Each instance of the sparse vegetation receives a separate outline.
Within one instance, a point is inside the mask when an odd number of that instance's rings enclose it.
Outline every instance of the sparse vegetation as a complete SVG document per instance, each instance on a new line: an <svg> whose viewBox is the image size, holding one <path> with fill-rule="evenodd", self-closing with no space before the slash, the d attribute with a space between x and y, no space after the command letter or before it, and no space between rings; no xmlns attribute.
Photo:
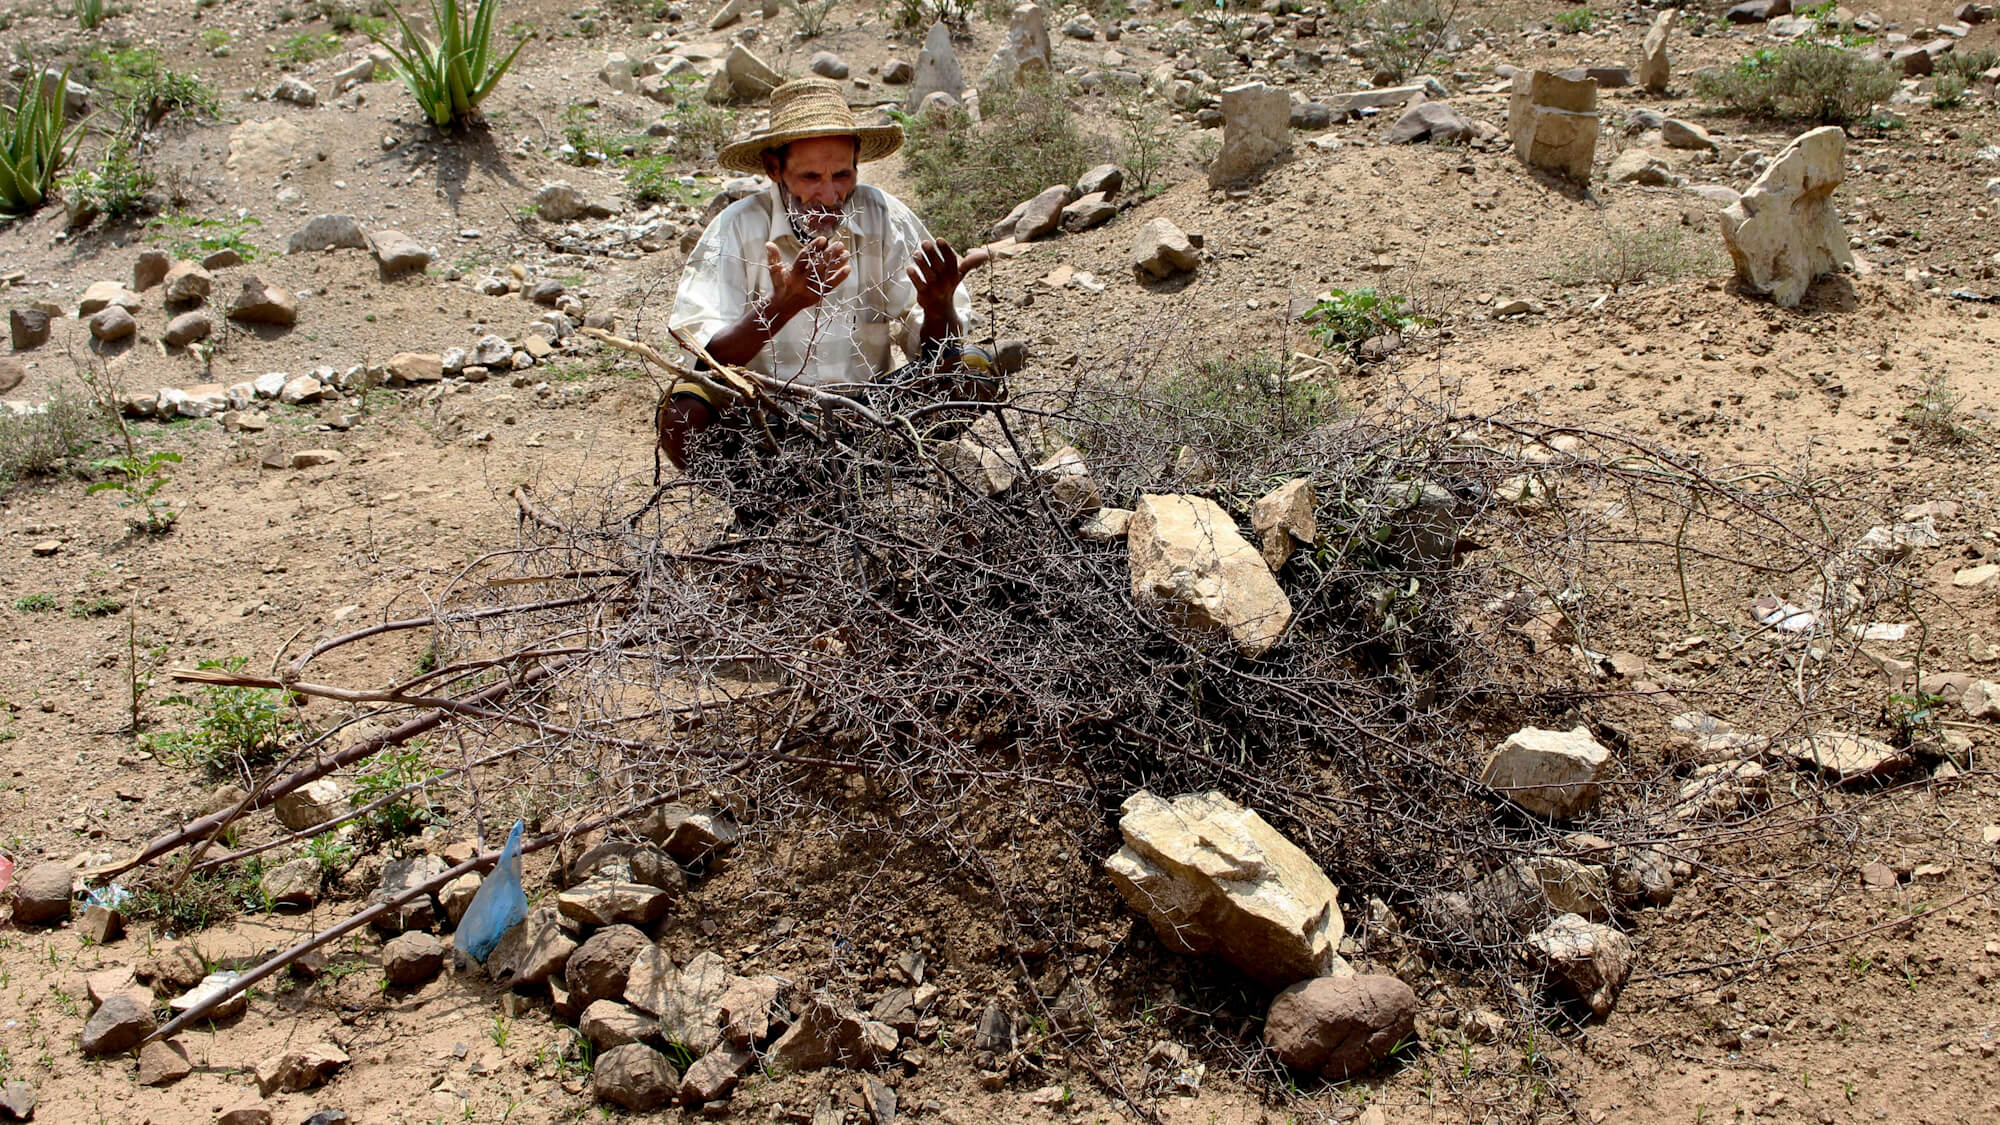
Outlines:
<svg viewBox="0 0 2000 1125"><path fill-rule="evenodd" d="M164 761L214 777L249 777L253 767L272 759L294 728L283 693L270 689L207 685L190 695L175 695L164 701L192 715L192 725L184 730L159 733L149 736L150 747ZM199 661L198 668L238 671L248 662L243 657Z"/></svg>
<svg viewBox="0 0 2000 1125"><path fill-rule="evenodd" d="M1443 0L1382 0L1372 8L1366 21L1370 33L1362 56L1375 71L1377 80L1398 81L1422 73L1432 58L1443 47L1455 10Z"/></svg>
<svg viewBox="0 0 2000 1125"><path fill-rule="evenodd" d="M1131 181L1129 188L1132 193L1143 197L1153 190L1161 173L1181 157L1181 132L1162 105L1135 95L1118 100L1114 110L1118 122L1120 160Z"/></svg>
<svg viewBox="0 0 2000 1125"><path fill-rule="evenodd" d="M106 0L73 0L71 10L81 31L95 31L103 22L106 15Z"/></svg>
<svg viewBox="0 0 2000 1125"><path fill-rule="evenodd" d="M1887 65L1866 60L1850 50L1819 43L1799 42L1757 51L1727 69L1697 78L1696 91L1725 111L1759 119L1842 126L1863 120L1897 88L1896 78Z"/></svg>
<svg viewBox="0 0 2000 1125"><path fill-rule="evenodd" d="M272 47L273 53L280 61L295 64L303 64L330 57L340 52L343 44L339 36L329 33L301 33L284 39Z"/></svg>
<svg viewBox="0 0 2000 1125"><path fill-rule="evenodd" d="M1010 91L997 92L985 112L985 120L976 127L962 108L943 114L920 114L905 119L907 164L916 187L917 208L932 233L959 246L983 241L984 231L1016 205L1052 184L1074 182L1091 163L1092 145L1080 132L1059 85L1054 80L1027 84Z"/></svg>
<svg viewBox="0 0 2000 1125"><path fill-rule="evenodd" d="M1954 444L1965 441L1970 435L1961 416L1961 407L1966 396L1954 387L1945 372L1935 372L1927 378L1916 400L1904 410L1904 422L1922 436L1941 443Z"/></svg>
<svg viewBox="0 0 2000 1125"><path fill-rule="evenodd" d="M1552 21L1557 30L1570 34L1580 34L1590 31L1594 25L1596 13L1588 7L1578 7L1557 14Z"/></svg>
<svg viewBox="0 0 2000 1125"><path fill-rule="evenodd" d="M81 227L101 216L113 222L143 212L149 193L155 185L155 178L149 166L135 156L133 146L121 138L112 141L97 166L66 175L60 183L72 226Z"/></svg>
<svg viewBox="0 0 2000 1125"><path fill-rule="evenodd" d="M386 750L372 760L371 768L358 774L355 779L354 805L358 807L374 802L437 773L424 765L421 748L409 747ZM419 790L415 793L392 800L362 818L365 827L376 839L391 840L408 835L420 829L428 822L431 810L427 791Z"/></svg>
<svg viewBox="0 0 2000 1125"><path fill-rule="evenodd" d="M59 474L77 467L77 460L98 433L98 423L92 403L67 388L59 388L40 411L20 414L0 409L0 484Z"/></svg>
<svg viewBox="0 0 2000 1125"><path fill-rule="evenodd" d="M797 38L809 40L823 35L827 29L828 20L838 0L785 0L785 6L794 15Z"/></svg>
<svg viewBox="0 0 2000 1125"><path fill-rule="evenodd" d="M15 610L19 612L43 612L50 611L56 608L57 602L55 596L47 593L34 593L21 596L14 601L13 605Z"/></svg>
<svg viewBox="0 0 2000 1125"><path fill-rule="evenodd" d="M118 506L128 511L127 522L134 530L149 534L160 534L170 529L177 520L177 514L168 503L158 498L157 494L171 477L170 465L181 463L182 457L173 451L155 450L142 456L133 453L92 461L91 467L108 474L107 478L90 484L87 494L114 491L123 494Z"/></svg>
<svg viewBox="0 0 2000 1125"><path fill-rule="evenodd" d="M248 239L250 229L261 227L260 221L246 214L227 219L218 219L177 212L158 216L150 222L148 241L163 244L175 258L199 260L222 250L235 250L246 262L255 261L261 253Z"/></svg>
<svg viewBox="0 0 2000 1125"><path fill-rule="evenodd" d="M400 44L383 35L371 33L371 38L390 51L397 64L397 72L429 121L442 130L473 122L480 105L509 70L529 40L521 38L503 58L495 54L494 35L498 0L478 0L468 24L461 0L430 0L435 40L419 35L397 7L389 8L401 31Z"/></svg>
<svg viewBox="0 0 2000 1125"><path fill-rule="evenodd" d="M135 888L123 911L132 919L153 919L174 933L187 934L202 930L245 910L269 912L273 905L262 891L263 858L252 857L226 870L190 873L176 885L172 885L173 874L165 872Z"/></svg>
<svg viewBox="0 0 2000 1125"><path fill-rule="evenodd" d="M1953 73L1943 73L1935 76L1930 97L1931 107L1939 109L1948 109L1955 108L1962 104L1967 90L1967 80Z"/></svg>
<svg viewBox="0 0 2000 1125"><path fill-rule="evenodd" d="M7 116L5 128L0 128L0 218L23 215L34 212L45 203L60 174L72 162L84 131L82 123L72 126L66 122L65 93L71 71L67 68L55 75L29 61L27 80L22 83L16 106L3 108Z"/></svg>
<svg viewBox="0 0 2000 1125"><path fill-rule="evenodd" d="M1649 280L1669 280L1702 272L1719 264L1715 249L1703 240L1691 238L1689 229L1676 220L1630 227L1604 226L1600 239L1579 249L1555 270L1555 280L1566 285L1601 284L1617 292L1623 287Z"/></svg>
<svg viewBox="0 0 2000 1125"><path fill-rule="evenodd" d="M1352 291L1335 289L1313 306L1303 317L1308 333L1324 345L1354 348L1370 338L1392 333L1405 333L1433 325L1434 319L1419 315L1408 297L1384 294L1371 287Z"/></svg>

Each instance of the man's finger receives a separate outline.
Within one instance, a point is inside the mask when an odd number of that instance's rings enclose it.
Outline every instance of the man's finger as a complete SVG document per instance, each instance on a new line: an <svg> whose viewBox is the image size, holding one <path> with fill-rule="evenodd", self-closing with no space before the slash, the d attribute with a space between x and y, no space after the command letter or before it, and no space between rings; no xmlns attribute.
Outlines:
<svg viewBox="0 0 2000 1125"><path fill-rule="evenodd" d="M773 241L765 244L767 267L775 283L781 279L784 267L781 251Z"/></svg>

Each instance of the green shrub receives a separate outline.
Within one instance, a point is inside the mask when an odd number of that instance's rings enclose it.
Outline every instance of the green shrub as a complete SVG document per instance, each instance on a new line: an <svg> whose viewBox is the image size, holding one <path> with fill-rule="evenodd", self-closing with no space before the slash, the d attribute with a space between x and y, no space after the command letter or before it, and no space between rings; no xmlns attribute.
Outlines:
<svg viewBox="0 0 2000 1125"><path fill-rule="evenodd" d="M0 410L0 483L58 474L76 467L78 459L96 436L100 420L90 402L65 388L56 392L43 410L27 415Z"/></svg>
<svg viewBox="0 0 2000 1125"><path fill-rule="evenodd" d="M1333 289L1302 316L1309 334L1326 346L1358 347L1366 339L1386 334L1407 332L1435 324L1432 319L1417 314L1408 298L1382 294L1372 287L1352 291Z"/></svg>
<svg viewBox="0 0 2000 1125"><path fill-rule="evenodd" d="M420 747L385 749L372 760L371 768L356 774L353 807L362 807L436 775L440 771L425 767ZM388 840L408 835L419 830L431 820L433 809L425 791L420 789L388 802L362 817L363 826L377 839Z"/></svg>
<svg viewBox="0 0 2000 1125"><path fill-rule="evenodd" d="M669 81L671 104L661 118L671 129L669 150L683 161L709 161L729 140L734 129L735 117L729 110L708 103L703 96L703 82L698 76L682 75Z"/></svg>
<svg viewBox="0 0 2000 1125"><path fill-rule="evenodd" d="M1904 410L1904 422L1925 438L1945 444L1959 444L1972 436L1960 411L1966 395L1953 387L1947 375L1937 372L1928 377L1915 401Z"/></svg>
<svg viewBox="0 0 2000 1125"><path fill-rule="evenodd" d="M1840 126L1865 119L1874 107L1897 89L1898 80L1886 64L1867 61L1851 51L1823 44L1801 42L1755 52L1727 69L1697 79L1697 93L1728 111L1758 119Z"/></svg>
<svg viewBox="0 0 2000 1125"><path fill-rule="evenodd" d="M3 108L7 116L6 126L0 128L0 216L28 215L43 205L60 174L73 159L84 132L81 122L72 128L66 124L65 93L70 73L67 67L52 81L39 65L28 62L29 78L23 82L17 106Z"/></svg>
<svg viewBox="0 0 2000 1125"><path fill-rule="evenodd" d="M149 223L148 242L163 243L176 259L200 260L224 249L236 251L245 262L255 261L261 253L248 239L250 228L262 226L256 218L246 215L231 219L217 219L181 213L159 215Z"/></svg>
<svg viewBox="0 0 2000 1125"><path fill-rule="evenodd" d="M1560 31L1570 34L1579 34L1590 31L1594 24L1595 14L1589 7L1581 7L1558 13L1553 19L1554 26Z"/></svg>
<svg viewBox="0 0 2000 1125"><path fill-rule="evenodd" d="M1371 32L1362 53L1364 61L1375 71L1377 77L1397 81L1423 72L1445 41L1454 9L1447 7L1443 0L1384 0L1373 8L1367 21Z"/></svg>
<svg viewBox="0 0 2000 1125"><path fill-rule="evenodd" d="M243 910L270 912L273 906L260 887L264 867L263 858L255 855L228 869L191 873L176 886L171 882L172 874L162 870L134 890L123 911L129 920L153 919L175 934L191 934L232 917Z"/></svg>
<svg viewBox="0 0 2000 1125"><path fill-rule="evenodd" d="M1930 102L1933 108L1942 109L1955 108L1963 102L1968 84L1964 78L1954 74L1938 74L1934 79Z"/></svg>
<svg viewBox="0 0 2000 1125"><path fill-rule="evenodd" d="M114 221L142 212L145 207L146 194L154 187L155 179L150 169L134 155L131 144L121 137L109 145L102 160L96 167L71 173L63 178L62 187L73 226L83 226L98 215Z"/></svg>
<svg viewBox="0 0 2000 1125"><path fill-rule="evenodd" d="M21 612L43 612L53 610L57 604L56 598L52 595L47 593L35 593L18 597L13 604L16 611Z"/></svg>
<svg viewBox="0 0 2000 1125"><path fill-rule="evenodd" d="M830 13L838 0L785 0L785 6L794 14L797 38L810 40L825 34Z"/></svg>
<svg viewBox="0 0 2000 1125"><path fill-rule="evenodd" d="M389 8L403 34L400 45L382 35L370 37L390 51L397 64L397 72L431 123L443 130L473 120L480 103L493 91L529 40L522 38L504 58L495 56L492 43L498 0L478 0L468 24L460 0L430 0L436 40L421 38L396 7Z"/></svg>
<svg viewBox="0 0 2000 1125"><path fill-rule="evenodd" d="M1114 112L1117 120L1120 162L1131 178L1130 189L1135 195L1144 196L1150 192L1162 171L1180 158L1182 130L1174 125L1166 109L1157 100L1148 100L1135 95L1121 99Z"/></svg>
<svg viewBox="0 0 2000 1125"><path fill-rule="evenodd" d="M1935 65L1938 73L1956 76L1969 84L1986 71L2000 66L2000 52L1992 48L1979 48L1970 50L1955 50L1938 58Z"/></svg>
<svg viewBox="0 0 2000 1125"><path fill-rule="evenodd" d="M1020 202L1055 184L1073 183L1089 165L1095 153L1092 144L1083 137L1059 87L1051 80L994 93L983 122L975 127L962 108L946 114L921 113L906 119L906 162L913 179L919 211L933 235L960 247L982 243L986 230Z"/></svg>
<svg viewBox="0 0 2000 1125"><path fill-rule="evenodd" d="M303 64L331 57L341 51L344 45L339 36L329 32L325 33L300 33L279 42L271 48L273 54L281 61L297 64Z"/></svg>
<svg viewBox="0 0 2000 1125"><path fill-rule="evenodd" d="M82 31L95 31L102 23L106 14L105 0L73 0L72 11Z"/></svg>
<svg viewBox="0 0 2000 1125"><path fill-rule="evenodd" d="M692 204L700 203L705 196L701 191L681 183L674 160L665 154L648 154L632 158L626 165L624 180L636 200L642 203L674 202Z"/></svg>
<svg viewBox="0 0 2000 1125"><path fill-rule="evenodd" d="M164 702L192 713L192 725L185 730L152 734L148 739L151 748L163 762L213 776L249 777L254 767L274 758L296 726L288 717L286 693L273 689L207 685L192 695L175 695ZM198 668L238 671L248 662L243 657L202 661Z"/></svg>

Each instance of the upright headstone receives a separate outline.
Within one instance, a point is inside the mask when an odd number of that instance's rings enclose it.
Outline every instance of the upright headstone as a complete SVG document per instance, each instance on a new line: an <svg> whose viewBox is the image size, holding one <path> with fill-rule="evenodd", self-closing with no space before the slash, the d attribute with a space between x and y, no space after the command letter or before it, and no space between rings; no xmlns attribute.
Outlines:
<svg viewBox="0 0 2000 1125"><path fill-rule="evenodd" d="M1666 92L1669 82L1670 58L1666 47L1668 36L1679 16L1679 8L1665 8L1659 12L1643 39L1639 57L1635 69L1640 86L1649 92L1657 94Z"/></svg>
<svg viewBox="0 0 2000 1125"><path fill-rule="evenodd" d="M1830 198L1844 178L1845 135L1839 127L1829 126L1809 131L1794 140L1772 162L1741 199L1720 212L1724 240L1742 284L1786 308L1798 305L1813 280L1853 261L1847 238Z"/></svg>
<svg viewBox="0 0 2000 1125"><path fill-rule="evenodd" d="M906 98L906 108L913 113L932 92L945 92L955 99L962 98L965 84L962 71L952 46L950 30L942 21L931 28L919 57L914 78Z"/></svg>
<svg viewBox="0 0 2000 1125"><path fill-rule="evenodd" d="M1261 83L1250 83L1223 90L1220 107L1224 120L1224 136L1220 150L1208 168L1208 179L1211 187L1222 187L1250 178L1292 147L1290 131L1290 97L1286 90L1268 87Z"/></svg>
<svg viewBox="0 0 2000 1125"><path fill-rule="evenodd" d="M1509 130L1517 155L1528 167L1550 171L1578 181L1589 180L1599 125L1596 109L1597 85L1593 79L1573 80L1540 70L1516 72L1509 107Z"/></svg>
<svg viewBox="0 0 2000 1125"><path fill-rule="evenodd" d="M1038 74L1046 74L1052 63L1052 50L1045 14L1036 4L1023 4L1013 9L1007 40L994 54L982 74L980 84L982 88L993 89L1012 85Z"/></svg>

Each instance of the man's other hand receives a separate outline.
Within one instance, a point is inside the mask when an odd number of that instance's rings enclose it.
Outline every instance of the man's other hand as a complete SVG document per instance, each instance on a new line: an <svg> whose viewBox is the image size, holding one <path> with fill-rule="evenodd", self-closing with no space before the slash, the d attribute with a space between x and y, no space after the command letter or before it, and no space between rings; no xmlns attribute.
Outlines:
<svg viewBox="0 0 2000 1125"><path fill-rule="evenodd" d="M917 292L919 307L924 311L926 321L949 316L953 310L953 296L967 274L989 262L990 254L983 246L960 256L944 240L926 240L921 245L907 273Z"/></svg>
<svg viewBox="0 0 2000 1125"><path fill-rule="evenodd" d="M817 305L849 278L853 268L849 252L843 242L817 236L804 246L791 266L785 266L780 250L775 243L766 243L767 262L772 288L772 304L781 321Z"/></svg>

